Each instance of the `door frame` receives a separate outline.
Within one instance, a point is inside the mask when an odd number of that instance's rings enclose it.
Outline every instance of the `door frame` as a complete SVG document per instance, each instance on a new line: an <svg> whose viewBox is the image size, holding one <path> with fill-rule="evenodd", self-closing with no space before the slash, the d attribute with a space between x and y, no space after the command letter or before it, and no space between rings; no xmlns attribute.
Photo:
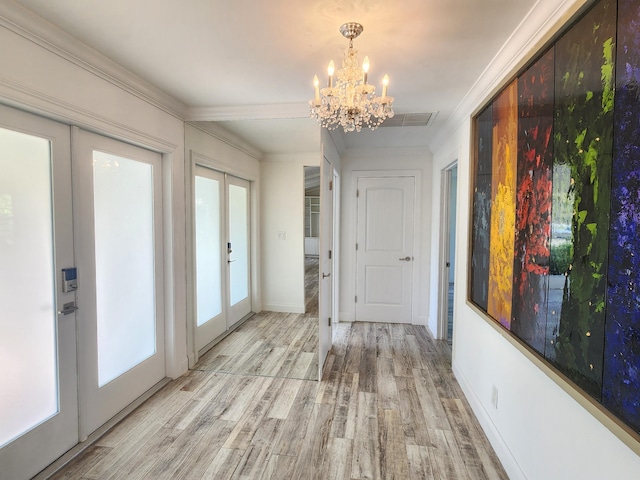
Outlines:
<svg viewBox="0 0 640 480"><path fill-rule="evenodd" d="M324 364L333 343L333 319L335 315L335 264L335 209L336 188L335 183L335 170L328 158L323 156L320 168L320 222L318 284L319 288L318 301L318 346L319 364L318 381L322 380ZM329 278L325 278L325 262L330 265ZM328 308L323 305L328 296ZM329 185L326 184L329 178ZM327 254L331 250L331 255ZM324 289L328 287L328 292ZM330 231L325 230L329 227Z"/></svg>
<svg viewBox="0 0 640 480"><path fill-rule="evenodd" d="M259 282L260 275L259 260L259 191L258 178L246 171L233 164L215 159L191 149L184 156L190 159L185 168L186 228L186 319L186 333L188 368L192 370L200 356L196 343L196 326L195 255L195 214L193 206L193 197L195 190L195 175L196 165L211 169L248 181L250 185L249 192L249 228L250 248L250 295L252 311L257 312L261 311L261 292ZM243 323L242 320L205 347L203 350L210 348Z"/></svg>
<svg viewBox="0 0 640 480"><path fill-rule="evenodd" d="M457 159L441 170L440 218L439 252L438 267L438 304L437 309L438 315L436 337L437 339L448 340L448 307L449 267L446 265L450 258L451 252L450 248L451 212L451 204L450 199L451 193L452 171L459 164Z"/></svg>
<svg viewBox="0 0 640 480"><path fill-rule="evenodd" d="M423 172L420 170L402 170L354 170L352 174L351 189L351 194L354 201L352 212L351 233L355 243L357 238L358 203L357 199L358 179L363 178L413 177L415 182L414 234L413 245L414 268L412 274L411 317L411 325L421 324L419 317L419 303L417 300L420 294L420 285L419 281L421 268L419 267L422 257L422 236L420 219L422 218L422 178ZM351 265L353 273L353 283L352 287L354 293L350 301L353 306L353 317L354 321L358 321L355 297L357 290L357 254L353 254ZM355 244L348 246L355 249Z"/></svg>

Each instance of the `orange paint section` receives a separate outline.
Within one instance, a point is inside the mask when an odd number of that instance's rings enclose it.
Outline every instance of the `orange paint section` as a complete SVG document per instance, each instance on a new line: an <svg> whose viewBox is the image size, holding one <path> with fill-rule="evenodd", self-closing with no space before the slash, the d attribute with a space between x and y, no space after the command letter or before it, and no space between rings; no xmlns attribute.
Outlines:
<svg viewBox="0 0 640 480"><path fill-rule="evenodd" d="M493 102L492 159L492 194L489 261L488 313L506 327L510 328L511 320L515 231L517 144L518 111L517 106L517 81L513 81Z"/></svg>

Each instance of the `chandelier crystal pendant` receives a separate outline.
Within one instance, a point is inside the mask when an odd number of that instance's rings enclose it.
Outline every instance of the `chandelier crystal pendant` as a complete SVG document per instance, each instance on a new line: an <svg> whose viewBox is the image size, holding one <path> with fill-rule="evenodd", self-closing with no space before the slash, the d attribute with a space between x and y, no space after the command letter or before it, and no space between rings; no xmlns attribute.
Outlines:
<svg viewBox="0 0 640 480"><path fill-rule="evenodd" d="M363 63L359 64L357 52L353 47L353 39L359 36L363 30L363 26L357 23L351 22L343 24L340 29L341 34L349 40L349 48L345 51L342 63L342 68L335 72L334 61L329 62L327 87L320 89L320 83L318 77L314 76L315 97L310 102L310 116L316 119L321 126L331 130L341 125L345 132L361 131L362 127L367 127L374 131L385 119L394 117L393 106L394 98L386 94L389 81L388 74L383 77L382 96L376 96L375 87L368 83L369 64L369 57L365 56Z"/></svg>

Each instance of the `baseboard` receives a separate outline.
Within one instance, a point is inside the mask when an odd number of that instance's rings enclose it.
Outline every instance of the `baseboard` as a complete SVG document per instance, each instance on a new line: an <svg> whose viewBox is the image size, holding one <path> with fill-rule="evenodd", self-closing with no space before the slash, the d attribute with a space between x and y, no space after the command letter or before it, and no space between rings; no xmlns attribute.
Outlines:
<svg viewBox="0 0 640 480"><path fill-rule="evenodd" d="M342 322L353 322L354 320L354 314L351 312L339 312L339 321Z"/></svg>
<svg viewBox="0 0 640 480"><path fill-rule="evenodd" d="M454 361L452 368L454 374L483 430L511 480L526 480L527 478L498 430L480 400L477 396L470 383Z"/></svg>
<svg viewBox="0 0 640 480"><path fill-rule="evenodd" d="M78 457L107 433L114 427L171 381L169 378L165 378L144 393L94 432L84 441L79 443L31 479L33 480L46 480Z"/></svg>
<svg viewBox="0 0 640 480"><path fill-rule="evenodd" d="M292 313L305 313L305 306L296 304L269 304L263 303L262 308L263 311L273 312Z"/></svg>

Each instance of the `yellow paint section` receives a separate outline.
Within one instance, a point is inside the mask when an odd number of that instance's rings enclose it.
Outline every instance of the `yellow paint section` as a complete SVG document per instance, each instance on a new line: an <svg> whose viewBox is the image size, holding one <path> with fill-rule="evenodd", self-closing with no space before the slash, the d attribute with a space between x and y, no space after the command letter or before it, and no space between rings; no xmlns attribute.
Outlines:
<svg viewBox="0 0 640 480"><path fill-rule="evenodd" d="M493 102L492 159L492 197L490 235L488 313L506 327L510 328L511 320L515 231L517 144L517 81L513 81Z"/></svg>

